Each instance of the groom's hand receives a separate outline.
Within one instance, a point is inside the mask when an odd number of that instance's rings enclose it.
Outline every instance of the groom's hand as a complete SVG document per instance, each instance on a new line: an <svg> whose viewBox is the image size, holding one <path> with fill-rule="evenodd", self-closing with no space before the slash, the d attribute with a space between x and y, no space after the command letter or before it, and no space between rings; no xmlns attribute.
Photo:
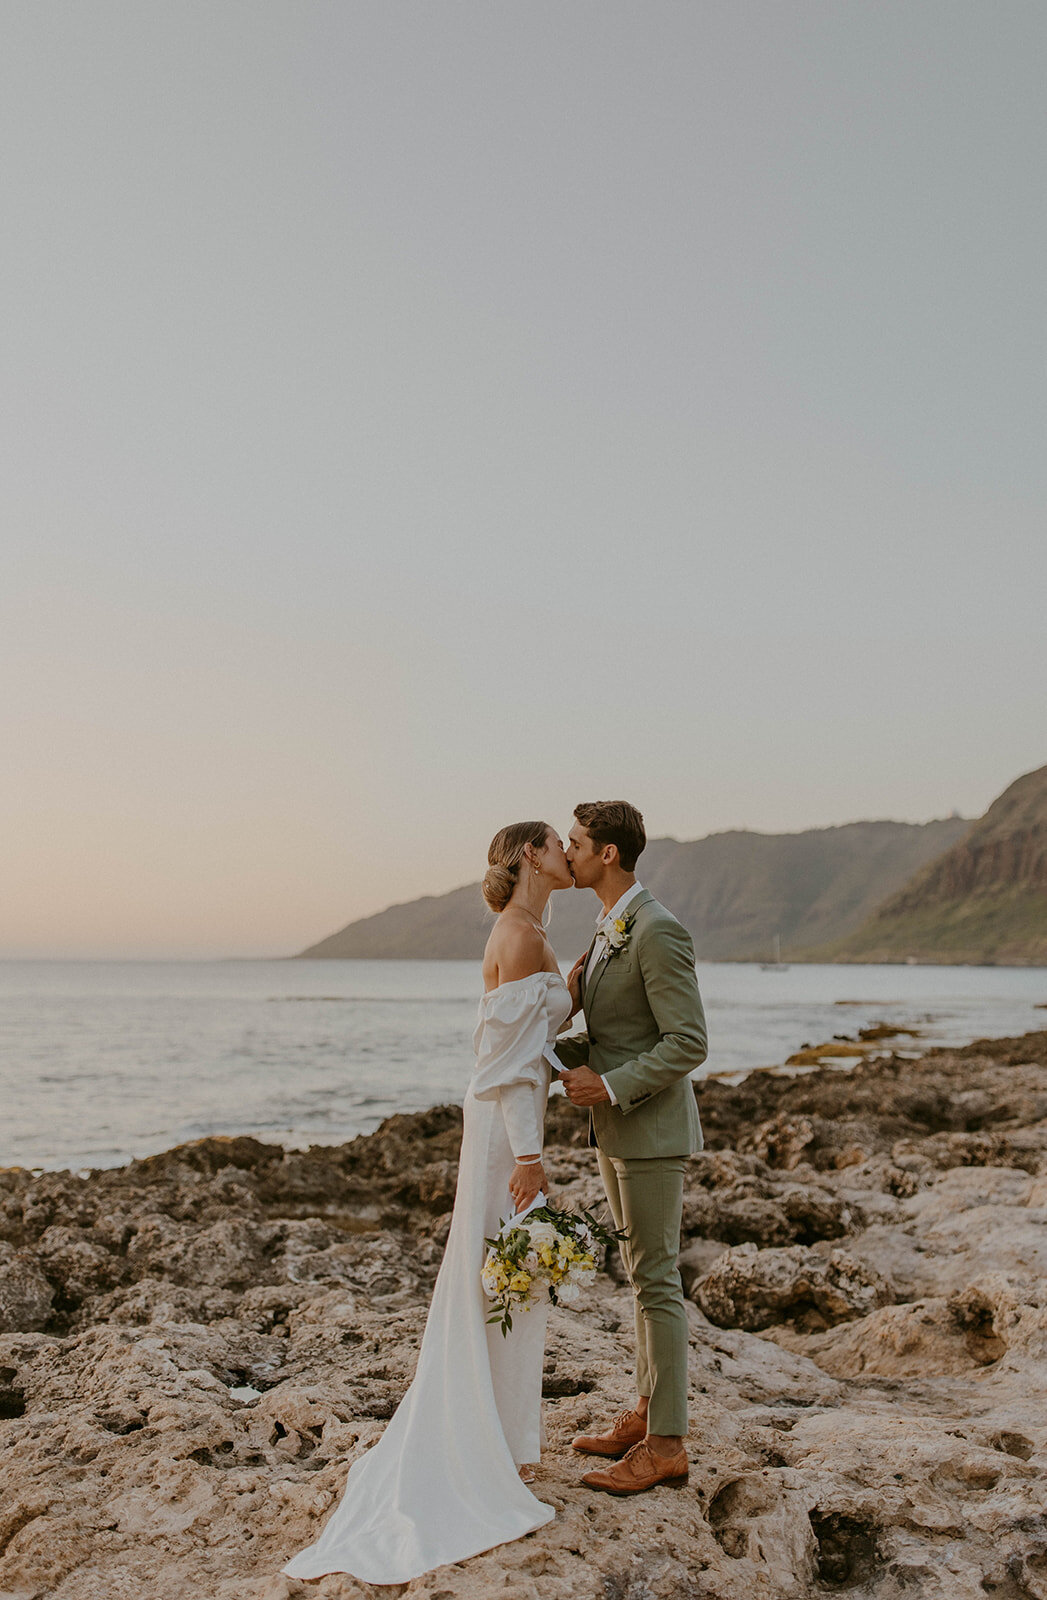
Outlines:
<svg viewBox="0 0 1047 1600"><path fill-rule="evenodd" d="M600 1103L609 1102L610 1097L602 1077L585 1065L563 1071L561 1077L567 1096L574 1105L581 1107L590 1107Z"/></svg>

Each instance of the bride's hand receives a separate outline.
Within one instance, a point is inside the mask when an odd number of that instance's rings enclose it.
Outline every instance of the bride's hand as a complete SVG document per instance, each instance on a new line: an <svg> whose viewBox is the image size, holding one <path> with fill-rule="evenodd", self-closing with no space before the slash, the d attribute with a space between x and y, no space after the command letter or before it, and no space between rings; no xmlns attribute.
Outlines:
<svg viewBox="0 0 1047 1600"><path fill-rule="evenodd" d="M581 980L587 953L583 953L576 961L572 967L566 981L572 999L572 1018L581 1007Z"/></svg>
<svg viewBox="0 0 1047 1600"><path fill-rule="evenodd" d="M517 1213L525 1209L546 1186L544 1166L540 1163L516 1164L509 1181L509 1190Z"/></svg>

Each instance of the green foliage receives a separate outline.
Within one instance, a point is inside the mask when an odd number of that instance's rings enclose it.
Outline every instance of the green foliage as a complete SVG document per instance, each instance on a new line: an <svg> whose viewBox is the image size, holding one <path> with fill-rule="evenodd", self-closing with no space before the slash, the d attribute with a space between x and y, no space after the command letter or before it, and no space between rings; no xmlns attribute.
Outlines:
<svg viewBox="0 0 1047 1600"><path fill-rule="evenodd" d="M990 964L1047 964L1047 892L1022 885L1003 885L964 896L879 916L832 952L837 959L884 961L915 959L928 962Z"/></svg>

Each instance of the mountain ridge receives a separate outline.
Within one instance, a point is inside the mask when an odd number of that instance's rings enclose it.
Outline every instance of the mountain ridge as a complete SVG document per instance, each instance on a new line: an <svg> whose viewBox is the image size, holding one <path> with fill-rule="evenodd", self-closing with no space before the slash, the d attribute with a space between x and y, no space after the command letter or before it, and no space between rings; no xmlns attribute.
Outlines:
<svg viewBox="0 0 1047 1600"><path fill-rule="evenodd" d="M784 958L802 959L805 948L842 939L857 929L886 897L901 889L914 873L955 844L971 827L970 820L954 817L919 824L863 821L787 834L765 834L732 828L688 842L666 837L650 840L637 868L640 879L691 930L699 960L769 959L777 933ZM300 952L297 959L479 959L493 919L482 901L478 882L400 904L351 923ZM554 894L551 939L562 958L586 948L600 904L591 890Z"/></svg>

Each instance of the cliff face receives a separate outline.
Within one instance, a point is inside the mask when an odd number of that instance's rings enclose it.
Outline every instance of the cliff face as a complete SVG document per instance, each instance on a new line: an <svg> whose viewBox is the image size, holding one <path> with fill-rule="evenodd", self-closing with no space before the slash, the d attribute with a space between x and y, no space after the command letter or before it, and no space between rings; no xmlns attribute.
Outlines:
<svg viewBox="0 0 1047 1600"><path fill-rule="evenodd" d="M915 871L960 839L971 824L952 818L918 825L887 821L863 822L787 835L767 835L738 830L683 842L667 838L651 840L638 865L640 879L692 932L699 960L748 960L769 958L778 933L784 957L819 941L837 940L859 927L885 895L902 886ZM475 883L445 895L391 907L372 917L351 924L301 953L306 958L479 959L492 922ZM553 895L551 937L561 958L583 952L590 940L599 903L591 891L569 891Z"/></svg>
<svg viewBox="0 0 1047 1600"><path fill-rule="evenodd" d="M832 952L836 959L884 961L913 958L920 961L1047 965L1047 766L1020 777L995 802L968 834L884 903L864 926Z"/></svg>

